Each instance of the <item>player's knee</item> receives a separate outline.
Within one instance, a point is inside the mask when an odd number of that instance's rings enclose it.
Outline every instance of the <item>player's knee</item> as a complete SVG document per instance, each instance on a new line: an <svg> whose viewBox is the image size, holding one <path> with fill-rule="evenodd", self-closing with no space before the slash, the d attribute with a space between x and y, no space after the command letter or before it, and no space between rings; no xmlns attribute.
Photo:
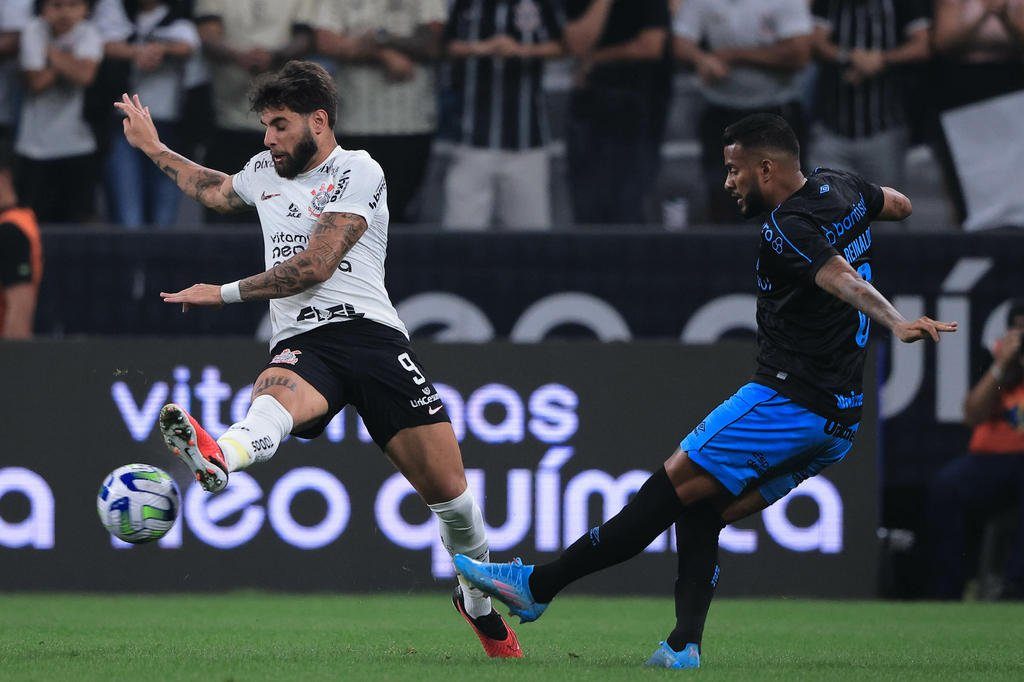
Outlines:
<svg viewBox="0 0 1024 682"><path fill-rule="evenodd" d="M451 504L464 495L469 493L465 476L460 472L457 475L453 474L433 483L432 498L438 500L448 500ZM469 498L473 499L471 493ZM442 504L448 504L443 501Z"/></svg>
<svg viewBox="0 0 1024 682"><path fill-rule="evenodd" d="M467 553L486 548L487 541L486 532L481 511L470 490L466 488L460 495L446 502L427 505L439 519L441 537L446 547L453 553Z"/></svg>

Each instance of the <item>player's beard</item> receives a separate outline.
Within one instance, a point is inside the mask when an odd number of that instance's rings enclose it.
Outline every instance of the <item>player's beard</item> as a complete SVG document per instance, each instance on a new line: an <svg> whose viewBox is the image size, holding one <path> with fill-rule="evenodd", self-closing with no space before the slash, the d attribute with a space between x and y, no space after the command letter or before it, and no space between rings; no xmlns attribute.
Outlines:
<svg viewBox="0 0 1024 682"><path fill-rule="evenodd" d="M748 218L759 215L767 211L767 205L759 186L754 185L746 196L743 197L743 206L740 212L744 218Z"/></svg>
<svg viewBox="0 0 1024 682"><path fill-rule="evenodd" d="M306 168L310 161L316 154L318 150L316 142L311 132L307 126L304 136L297 142L293 151L286 154L280 167L274 166L278 176L288 179L293 179Z"/></svg>

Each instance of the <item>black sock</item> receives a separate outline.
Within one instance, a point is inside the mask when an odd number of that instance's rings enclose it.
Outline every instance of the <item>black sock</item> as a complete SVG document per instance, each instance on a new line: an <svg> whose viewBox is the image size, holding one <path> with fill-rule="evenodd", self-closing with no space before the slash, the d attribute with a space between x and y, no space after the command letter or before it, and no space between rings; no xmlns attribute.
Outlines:
<svg viewBox="0 0 1024 682"><path fill-rule="evenodd" d="M719 534L724 525L720 515L708 501L703 501L686 508L676 524L676 531L678 558L678 575L675 586L676 627L665 641L673 650L680 651L689 643L701 644L703 629L719 576L718 556Z"/></svg>
<svg viewBox="0 0 1024 682"><path fill-rule="evenodd" d="M538 602L547 603L561 590L575 580L631 558L643 550L679 516L683 507L663 466L646 481L626 506L615 516L602 525L592 529L566 549L559 558L550 563L536 566L530 578L531 593Z"/></svg>
<svg viewBox="0 0 1024 682"><path fill-rule="evenodd" d="M456 586L453 591L452 600L458 610L473 621L474 625L485 635L490 638L499 641L504 641L508 636L508 631L502 619L496 610L492 609L490 613L475 618L469 615L465 608L465 598L460 585Z"/></svg>

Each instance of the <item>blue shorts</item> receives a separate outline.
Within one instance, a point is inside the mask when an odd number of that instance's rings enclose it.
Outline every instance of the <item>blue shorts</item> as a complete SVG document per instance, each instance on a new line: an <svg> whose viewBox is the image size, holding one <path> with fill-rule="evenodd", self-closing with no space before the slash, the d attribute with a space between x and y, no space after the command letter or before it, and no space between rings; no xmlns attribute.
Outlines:
<svg viewBox="0 0 1024 682"><path fill-rule="evenodd" d="M852 439L860 424L848 427L814 413L768 387L749 382L708 415L679 445L691 460L706 470L718 480L735 496L755 486L770 505L783 497L804 480L819 473L827 466L843 459L852 446Z"/></svg>

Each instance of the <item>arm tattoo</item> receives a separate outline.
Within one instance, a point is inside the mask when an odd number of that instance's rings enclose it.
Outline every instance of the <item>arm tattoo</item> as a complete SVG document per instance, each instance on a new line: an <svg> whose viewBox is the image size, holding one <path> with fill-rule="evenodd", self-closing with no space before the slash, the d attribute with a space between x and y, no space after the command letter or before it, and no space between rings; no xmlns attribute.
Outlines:
<svg viewBox="0 0 1024 682"><path fill-rule="evenodd" d="M221 192L221 187L227 178L227 174L204 167L166 148L152 158L157 167L173 181L186 194L204 206L220 212L237 212L251 208L232 190L228 196Z"/></svg>
<svg viewBox="0 0 1024 682"><path fill-rule="evenodd" d="M361 216L350 213L329 212L321 215L311 233L307 249L294 255L265 272L243 279L238 286L243 300L261 300L287 297L299 293L325 281L333 275L344 257L367 229L366 220Z"/></svg>

